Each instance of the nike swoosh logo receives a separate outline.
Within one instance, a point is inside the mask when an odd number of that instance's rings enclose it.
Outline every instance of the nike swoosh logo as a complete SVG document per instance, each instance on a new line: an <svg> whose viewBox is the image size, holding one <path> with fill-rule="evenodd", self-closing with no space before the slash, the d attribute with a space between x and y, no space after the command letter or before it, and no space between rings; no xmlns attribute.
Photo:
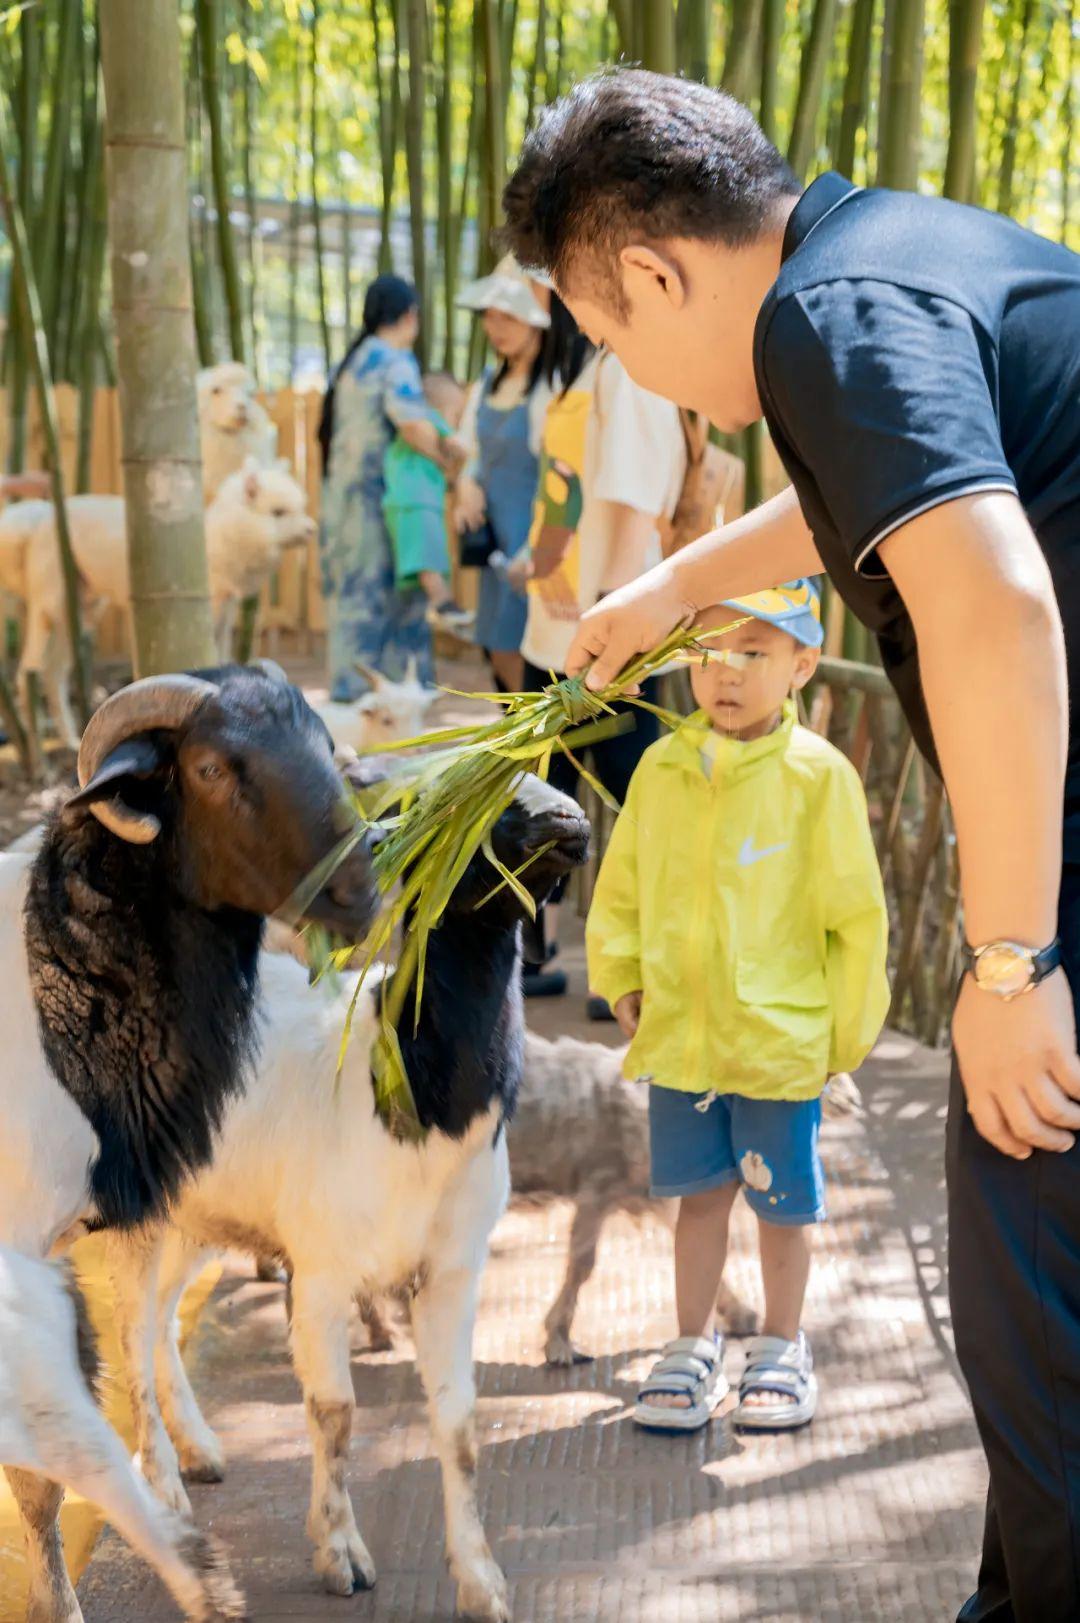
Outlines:
<svg viewBox="0 0 1080 1623"><path fill-rule="evenodd" d="M738 855L738 865L744 867L749 866L767 857L778 853L788 848L791 842L787 842L759 849L754 849L753 838L748 836L743 842Z"/></svg>

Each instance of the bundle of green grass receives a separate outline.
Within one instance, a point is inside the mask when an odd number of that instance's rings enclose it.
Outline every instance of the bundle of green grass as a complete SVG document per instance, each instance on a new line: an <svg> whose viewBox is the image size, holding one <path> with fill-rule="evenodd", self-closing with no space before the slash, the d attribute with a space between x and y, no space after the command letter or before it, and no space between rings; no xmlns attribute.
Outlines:
<svg viewBox="0 0 1080 1623"><path fill-rule="evenodd" d="M419 1018L428 940L474 855L481 849L492 867L493 885L484 902L508 885L531 916L536 906L521 877L526 868L510 871L492 848L491 833L526 771L546 778L554 752L565 754L604 801L618 809L574 754L627 724L613 709L616 701L646 709L673 727L681 719L642 699L636 689L649 677L676 662L708 658L699 633L680 627L655 649L628 662L614 682L595 693L579 678L556 679L540 693L456 695L492 701L503 713L486 724L446 728L394 744L395 751L425 751L402 762L402 771L355 795L356 825L308 883L315 891L373 826L381 834L373 864L384 904L360 951L361 967L342 1038L342 1057L350 1037L353 1011L367 975L401 931L396 973L381 980L380 1033L371 1059L377 1110L396 1136L414 1140L423 1137L396 1034L410 988ZM337 973L357 960L356 945L334 946L324 935L309 934L309 958L316 977Z"/></svg>

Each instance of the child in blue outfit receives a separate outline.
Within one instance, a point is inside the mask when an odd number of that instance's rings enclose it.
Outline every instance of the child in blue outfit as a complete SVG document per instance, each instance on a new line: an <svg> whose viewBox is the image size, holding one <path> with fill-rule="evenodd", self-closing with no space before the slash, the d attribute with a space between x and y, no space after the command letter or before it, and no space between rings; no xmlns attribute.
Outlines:
<svg viewBox="0 0 1080 1623"><path fill-rule="evenodd" d="M714 1306L725 1259L730 1212L740 1187L757 1217L765 1309L763 1333L749 1343L735 1422L746 1427L789 1429L813 1418L817 1392L810 1346L800 1324L810 1262L808 1228L826 1215L818 1141L821 1094L830 1075L857 1068L879 1033L888 1006L886 909L861 783L849 762L825 740L796 724L794 699L815 672L822 635L818 596L810 580L801 580L705 611L702 631L734 628L704 639L710 658L691 672L699 712L647 752L635 774L598 878L587 930L590 988L609 1001L630 1044L625 1075L649 1078L652 1192L681 1198L674 1255L678 1331L641 1389L634 1419L653 1429L692 1430L704 1424L727 1392L721 1339L714 1334Z"/></svg>
<svg viewBox="0 0 1080 1623"><path fill-rule="evenodd" d="M449 373L431 373L422 378L431 421L440 435L440 460L434 460L412 446L400 431L385 451L383 510L394 558L395 579L398 590L422 589L428 600L428 622L434 627L462 636L472 624L474 616L456 604L451 590L446 501L449 480L464 463L466 451L454 437L463 415L466 394Z"/></svg>

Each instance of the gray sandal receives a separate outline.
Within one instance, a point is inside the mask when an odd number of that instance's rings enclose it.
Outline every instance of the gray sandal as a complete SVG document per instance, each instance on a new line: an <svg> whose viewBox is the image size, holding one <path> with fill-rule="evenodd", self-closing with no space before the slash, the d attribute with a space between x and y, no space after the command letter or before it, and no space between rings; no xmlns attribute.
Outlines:
<svg viewBox="0 0 1080 1623"><path fill-rule="evenodd" d="M636 1423L648 1429L663 1431L687 1431L699 1429L710 1420L718 1405L728 1395L729 1385L723 1373L723 1340L700 1337L683 1337L668 1343L640 1390L633 1414ZM649 1401L650 1394L687 1398L687 1405L680 1407L661 1406Z"/></svg>
<svg viewBox="0 0 1080 1623"><path fill-rule="evenodd" d="M748 1343L745 1368L739 1386L740 1403L734 1415L734 1423L741 1428L771 1430L793 1429L806 1425L813 1419L816 1409L818 1389L810 1346L804 1333L800 1331L796 1340L790 1343L779 1337L757 1336ZM776 1395L776 1403L747 1405L746 1398L752 1393L771 1393Z"/></svg>

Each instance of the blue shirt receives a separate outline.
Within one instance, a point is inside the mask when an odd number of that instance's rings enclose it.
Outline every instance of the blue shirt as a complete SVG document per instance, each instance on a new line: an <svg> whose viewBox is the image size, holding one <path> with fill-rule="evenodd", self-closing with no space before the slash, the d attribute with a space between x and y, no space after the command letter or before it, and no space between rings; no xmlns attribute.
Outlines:
<svg viewBox="0 0 1080 1623"><path fill-rule="evenodd" d="M758 313L754 361L764 414L831 578L850 607L878 636L882 657L922 749L935 760L910 618L876 550L892 530L943 501L980 489L1016 492L1047 558L1058 596L1068 652L1072 718L1080 706L1080 257L996 214L916 194L858 189L837 174L826 174L809 186L788 221L781 272ZM1080 862L1080 724L1072 720L1065 808L1066 853Z"/></svg>

